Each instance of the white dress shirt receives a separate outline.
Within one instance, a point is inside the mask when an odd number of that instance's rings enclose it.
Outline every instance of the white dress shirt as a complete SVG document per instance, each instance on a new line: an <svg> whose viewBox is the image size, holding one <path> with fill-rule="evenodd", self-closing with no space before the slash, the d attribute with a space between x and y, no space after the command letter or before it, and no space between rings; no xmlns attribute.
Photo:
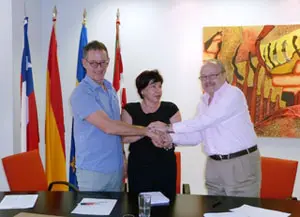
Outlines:
<svg viewBox="0 0 300 217"><path fill-rule="evenodd" d="M232 153L249 148L255 145L257 137L253 125L251 121L245 96L240 89L225 82L214 94L213 98L210 104L208 105L209 94L205 93L202 97L198 107L198 112L195 118L190 120L174 123L173 126L174 133L170 134L175 144L180 145L197 145L202 142L204 145L204 149L208 156L209 155L222 154L223 155Z"/></svg>

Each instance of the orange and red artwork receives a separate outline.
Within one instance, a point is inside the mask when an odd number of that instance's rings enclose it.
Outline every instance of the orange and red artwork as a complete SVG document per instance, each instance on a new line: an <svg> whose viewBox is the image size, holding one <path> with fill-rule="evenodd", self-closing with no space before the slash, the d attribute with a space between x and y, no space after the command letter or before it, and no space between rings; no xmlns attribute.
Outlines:
<svg viewBox="0 0 300 217"><path fill-rule="evenodd" d="M218 59L223 63L227 72L227 79L231 84L236 86L242 90L246 97L251 118L258 136L269 137L289 137L300 138L300 25L267 25L265 26L209 27L203 27L203 60L212 59Z"/></svg>

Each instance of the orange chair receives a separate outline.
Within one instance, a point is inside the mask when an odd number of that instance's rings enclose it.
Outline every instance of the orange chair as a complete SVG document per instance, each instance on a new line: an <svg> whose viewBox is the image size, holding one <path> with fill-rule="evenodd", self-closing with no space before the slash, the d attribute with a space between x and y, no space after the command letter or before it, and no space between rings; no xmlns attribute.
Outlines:
<svg viewBox="0 0 300 217"><path fill-rule="evenodd" d="M181 193L181 153L179 152L175 152L176 160L177 171L176 184L176 193L179 194ZM190 194L190 188L189 184L183 184L182 187L182 193L185 194Z"/></svg>
<svg viewBox="0 0 300 217"><path fill-rule="evenodd" d="M53 182L48 185L47 183L47 179L38 150L30 151L21 153L9 156L2 158L2 162L9 186L11 191L44 191L48 190L51 191L53 184L59 184L68 185L74 192L79 190L73 185L67 182L63 181L57 181Z"/></svg>
<svg viewBox="0 0 300 217"><path fill-rule="evenodd" d="M261 185L261 197L264 198L292 199L297 199L292 197L292 196L296 175L297 171L298 161L266 157L261 157L262 180Z"/></svg>

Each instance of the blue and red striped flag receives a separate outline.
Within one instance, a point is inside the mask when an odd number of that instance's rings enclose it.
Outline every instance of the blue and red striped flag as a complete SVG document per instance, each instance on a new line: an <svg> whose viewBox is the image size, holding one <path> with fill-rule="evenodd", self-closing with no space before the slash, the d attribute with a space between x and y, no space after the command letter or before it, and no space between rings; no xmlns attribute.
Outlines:
<svg viewBox="0 0 300 217"><path fill-rule="evenodd" d="M29 45L28 36L27 31L28 33L28 17L25 17L24 22L24 45L22 58L21 71L21 146L24 151L28 151L40 148L39 147L39 140L38 119L36 101L35 97L33 77L31 59Z"/></svg>
<svg viewBox="0 0 300 217"><path fill-rule="evenodd" d="M86 46L88 41L87 36L87 29L84 21L82 25L82 27L80 37L78 53L78 58L77 65L76 86L85 77L86 73L85 68L84 68L82 63L83 55L83 50L85 46ZM77 187L78 187L77 179L76 174L76 168L75 149L74 130L74 120L72 120L72 124L71 143L70 158L69 177L69 182Z"/></svg>

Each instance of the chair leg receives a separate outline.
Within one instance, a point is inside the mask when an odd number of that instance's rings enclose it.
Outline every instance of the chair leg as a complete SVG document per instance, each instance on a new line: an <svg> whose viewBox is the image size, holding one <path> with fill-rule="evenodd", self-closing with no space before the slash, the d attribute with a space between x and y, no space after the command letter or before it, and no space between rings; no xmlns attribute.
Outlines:
<svg viewBox="0 0 300 217"><path fill-rule="evenodd" d="M79 189L78 191L77 187L72 184L68 182L62 181L53 181L55 182L51 182L48 187L48 191L51 191L53 186L53 185L58 184L66 185L70 188L75 192L79 192Z"/></svg>
<svg viewBox="0 0 300 217"><path fill-rule="evenodd" d="M121 191L124 192L128 192L128 185L125 181L122 185L122 187Z"/></svg>
<svg viewBox="0 0 300 217"><path fill-rule="evenodd" d="M188 184L183 184L183 194L190 194L190 185Z"/></svg>

